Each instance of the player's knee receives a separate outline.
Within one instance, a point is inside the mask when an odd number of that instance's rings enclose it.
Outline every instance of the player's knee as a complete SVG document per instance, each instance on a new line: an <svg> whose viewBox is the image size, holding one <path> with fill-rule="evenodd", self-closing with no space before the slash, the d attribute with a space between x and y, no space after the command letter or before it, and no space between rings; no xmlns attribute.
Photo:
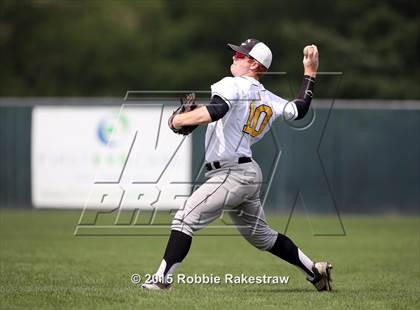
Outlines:
<svg viewBox="0 0 420 310"><path fill-rule="evenodd" d="M187 214L187 216L183 211L179 210L176 214L173 220L172 221L171 229L180 231L187 234L191 236L197 231L201 228L199 224L199 222L196 216L192 213Z"/></svg>
<svg viewBox="0 0 420 310"><path fill-rule="evenodd" d="M190 236L193 236L194 232L194 230L192 226L188 223L181 219L178 219L174 218L172 222L171 229L172 230L176 230L184 233Z"/></svg>
<svg viewBox="0 0 420 310"><path fill-rule="evenodd" d="M271 249L274 243L272 242L271 238L261 238L253 241L252 244L258 249L262 251L267 251L265 250Z"/></svg>
<svg viewBox="0 0 420 310"><path fill-rule="evenodd" d="M262 251L264 251L268 250L272 248L276 240L277 236L277 232L275 232L270 229L271 230L258 231L251 233L249 236L245 237L254 247Z"/></svg>

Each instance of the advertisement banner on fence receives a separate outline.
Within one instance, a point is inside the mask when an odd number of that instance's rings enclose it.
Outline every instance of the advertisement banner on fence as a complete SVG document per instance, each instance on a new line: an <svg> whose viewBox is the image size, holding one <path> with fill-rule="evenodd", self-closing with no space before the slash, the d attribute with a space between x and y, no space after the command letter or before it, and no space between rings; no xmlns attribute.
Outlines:
<svg viewBox="0 0 420 310"><path fill-rule="evenodd" d="M165 123L172 110L173 106L155 105L126 105L122 107L73 107L39 106L33 109L31 165L32 169L32 202L35 207L64 208L118 208L123 209L144 208L175 209L180 207L191 192L191 138L173 134Z"/></svg>

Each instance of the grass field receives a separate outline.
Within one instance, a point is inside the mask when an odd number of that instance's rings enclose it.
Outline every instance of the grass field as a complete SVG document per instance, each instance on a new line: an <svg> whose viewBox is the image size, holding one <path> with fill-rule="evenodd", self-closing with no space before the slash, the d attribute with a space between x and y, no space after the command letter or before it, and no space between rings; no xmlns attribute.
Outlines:
<svg viewBox="0 0 420 310"><path fill-rule="evenodd" d="M178 271L187 275L202 274L223 276L227 273L238 275L271 275L290 276L289 284L204 284L200 285L176 284L170 292L146 292L130 282L132 273L144 274L154 272L160 262L167 238L139 236L75 237L73 233L81 212L38 211L32 210L14 211L0 208L1 220L0 224L1 252L0 305L2 309L223 309L420 309L420 219L395 217L342 217L347 232L346 236L313 237L304 217L293 218L287 234L310 256L317 261L326 258L333 263L334 293L318 293L305 281L301 272L268 253L257 251L239 236L198 236L194 239L190 253ZM269 216L270 225L280 229L285 219L278 216ZM331 225L333 218L316 218L311 220L321 227Z"/></svg>

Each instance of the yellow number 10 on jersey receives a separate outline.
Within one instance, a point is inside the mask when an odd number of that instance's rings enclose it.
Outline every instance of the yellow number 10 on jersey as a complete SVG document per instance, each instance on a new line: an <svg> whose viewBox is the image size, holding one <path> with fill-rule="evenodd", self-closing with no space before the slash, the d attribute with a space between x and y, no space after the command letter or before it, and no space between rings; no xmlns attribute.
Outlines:
<svg viewBox="0 0 420 310"><path fill-rule="evenodd" d="M246 123L243 128L243 132L247 133L253 137L256 137L263 132L271 117L273 113L271 107L266 105L259 105L256 109L254 101L252 101L249 107L250 109L248 118ZM263 113L264 117L261 123L259 121L262 113ZM256 127L260 123L259 129Z"/></svg>

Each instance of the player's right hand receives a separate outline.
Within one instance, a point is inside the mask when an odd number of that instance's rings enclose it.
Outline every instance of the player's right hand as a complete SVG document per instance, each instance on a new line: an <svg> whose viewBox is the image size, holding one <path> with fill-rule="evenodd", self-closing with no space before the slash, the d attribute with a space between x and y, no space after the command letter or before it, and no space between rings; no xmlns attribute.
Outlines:
<svg viewBox="0 0 420 310"><path fill-rule="evenodd" d="M319 54L317 46L312 44L313 45L308 45L304 48L303 53L303 64L305 72L305 75L314 76L315 76L318 69L319 63Z"/></svg>

